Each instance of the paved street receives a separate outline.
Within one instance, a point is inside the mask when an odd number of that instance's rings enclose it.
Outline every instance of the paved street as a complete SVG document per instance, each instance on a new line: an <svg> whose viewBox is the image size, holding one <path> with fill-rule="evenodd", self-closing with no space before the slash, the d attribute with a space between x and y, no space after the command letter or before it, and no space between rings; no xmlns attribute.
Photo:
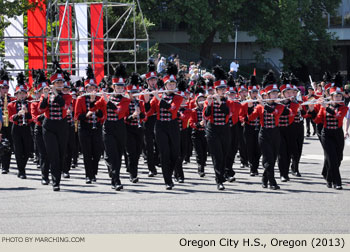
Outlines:
<svg viewBox="0 0 350 252"><path fill-rule="evenodd" d="M123 165L122 174L123 192L112 191L104 162L101 161L97 183L90 185L85 184L82 159L79 160L79 167L71 170L71 179L63 179L60 192L53 192L51 186L41 186L40 181L40 172L30 161L27 167L27 180L21 180L16 177L16 166L13 159L10 174L0 176L0 233L111 233L349 233L350 229L350 146L345 147L341 172L344 190L338 191L326 187L325 182L320 175L323 161L323 151L316 137L305 139L304 150L300 169L302 178L291 177L291 182L279 183L282 190L276 191L261 188L261 177L250 177L248 168L240 169L236 159L235 166L237 181L233 183L225 183L226 191L218 192L215 185L211 159L206 169L207 174L205 178L201 178L197 175L195 162L193 156L190 164L184 165L186 179L184 184L175 184L173 191L166 191L161 174L154 178L148 178L144 163L140 159L140 183L131 185ZM276 177L280 176L277 170Z"/></svg>

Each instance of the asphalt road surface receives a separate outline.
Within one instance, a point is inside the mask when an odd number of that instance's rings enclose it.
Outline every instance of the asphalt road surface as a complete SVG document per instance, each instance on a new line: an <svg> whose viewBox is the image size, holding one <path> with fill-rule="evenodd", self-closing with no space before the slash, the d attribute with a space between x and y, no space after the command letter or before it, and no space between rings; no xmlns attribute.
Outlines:
<svg viewBox="0 0 350 252"><path fill-rule="evenodd" d="M172 191L166 191L161 173L153 178L147 178L147 170L142 158L140 160L139 183L131 184L123 164L121 180L124 185L124 190L117 192L111 189L106 167L102 159L96 184L85 185L84 170L81 157L78 168L71 169L71 179L62 179L60 192L52 192L52 186L42 186L40 172L30 161L27 167L27 180L22 180L16 177L16 164L13 158L9 175L0 175L0 233L5 234L23 233L30 234L42 234L59 233L63 234L112 233L281 233L350 233L350 146L345 147L341 171L344 189L340 191L328 188L320 173L323 165L323 152L317 137L305 138L303 155L300 166L301 178L291 176L291 181L286 183L278 182L282 190L275 191L261 188L261 168L259 177L250 177L248 168L240 169L238 159L234 165L237 181L232 183L225 183L226 191L218 191L215 184L213 169L210 157L206 171L206 175L203 179L198 176L194 156L191 159L191 163L184 165L185 184L176 183ZM280 174L276 169L276 178Z"/></svg>

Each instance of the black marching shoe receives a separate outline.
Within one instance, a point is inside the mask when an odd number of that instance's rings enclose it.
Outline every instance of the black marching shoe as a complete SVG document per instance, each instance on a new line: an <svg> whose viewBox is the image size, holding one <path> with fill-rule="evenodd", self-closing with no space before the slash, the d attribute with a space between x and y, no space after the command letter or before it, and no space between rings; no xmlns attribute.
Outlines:
<svg viewBox="0 0 350 252"><path fill-rule="evenodd" d="M92 180L91 178L92 182L96 182L97 181L96 176L93 176Z"/></svg>
<svg viewBox="0 0 350 252"><path fill-rule="evenodd" d="M60 186L58 185L54 185L53 187L53 191L60 191Z"/></svg>
<svg viewBox="0 0 350 252"><path fill-rule="evenodd" d="M218 183L220 184L217 184L217 189L221 191L224 190L225 190L225 188L223 184L222 183Z"/></svg>
<svg viewBox="0 0 350 252"><path fill-rule="evenodd" d="M267 188L268 187L267 183L262 183L262 188Z"/></svg>
<svg viewBox="0 0 350 252"><path fill-rule="evenodd" d="M334 188L337 190L342 190L343 189L341 185L334 185Z"/></svg>
<svg viewBox="0 0 350 252"><path fill-rule="evenodd" d="M49 185L49 179L44 179L44 177L41 181L41 184L44 185Z"/></svg>
<svg viewBox="0 0 350 252"><path fill-rule="evenodd" d="M242 162L240 165L240 168L244 168L245 166Z"/></svg>
<svg viewBox="0 0 350 252"><path fill-rule="evenodd" d="M281 188L277 185L270 185L270 189L273 190L277 190Z"/></svg>
<svg viewBox="0 0 350 252"><path fill-rule="evenodd" d="M2 174L8 174L10 172L7 170L3 169L2 172Z"/></svg>
<svg viewBox="0 0 350 252"><path fill-rule="evenodd" d="M230 183L235 181L236 179L233 175L232 177L228 177L226 178L229 183L230 181Z"/></svg>
<svg viewBox="0 0 350 252"><path fill-rule="evenodd" d="M172 190L173 186L172 184L166 184L165 187L166 185L166 190Z"/></svg>
<svg viewBox="0 0 350 252"><path fill-rule="evenodd" d="M198 173L200 177L204 177L205 175L205 173L203 172L198 172Z"/></svg>
<svg viewBox="0 0 350 252"><path fill-rule="evenodd" d="M130 178L130 182L135 183L137 183L139 181L138 177L134 177L136 178Z"/></svg>
<svg viewBox="0 0 350 252"><path fill-rule="evenodd" d="M156 171L149 171L148 176L149 177L154 177L156 175Z"/></svg>
<svg viewBox="0 0 350 252"><path fill-rule="evenodd" d="M68 173L63 173L63 177L66 178L70 178L70 174Z"/></svg>
<svg viewBox="0 0 350 252"><path fill-rule="evenodd" d="M178 183L184 183L184 178L179 178L178 181Z"/></svg>
<svg viewBox="0 0 350 252"><path fill-rule="evenodd" d="M21 179L26 179L27 178L25 174L20 174L17 176Z"/></svg>
<svg viewBox="0 0 350 252"><path fill-rule="evenodd" d="M115 190L117 191L121 191L119 190L123 189L123 185L119 184L115 186Z"/></svg>
<svg viewBox="0 0 350 252"><path fill-rule="evenodd" d="M91 184L92 182L90 178L88 177L86 177L86 184Z"/></svg>
<svg viewBox="0 0 350 252"><path fill-rule="evenodd" d="M286 177L282 176L281 177L281 182L287 182L288 180Z"/></svg>
<svg viewBox="0 0 350 252"><path fill-rule="evenodd" d="M332 188L332 182L327 182L327 188Z"/></svg>

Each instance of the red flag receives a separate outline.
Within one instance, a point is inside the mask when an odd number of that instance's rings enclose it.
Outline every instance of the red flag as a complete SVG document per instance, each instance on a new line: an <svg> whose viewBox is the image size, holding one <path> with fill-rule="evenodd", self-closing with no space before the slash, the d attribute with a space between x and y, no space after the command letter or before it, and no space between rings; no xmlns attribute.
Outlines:
<svg viewBox="0 0 350 252"><path fill-rule="evenodd" d="M95 76L97 83L100 83L104 76L104 54L103 31L103 13L102 4L91 4L90 8L91 24L91 34L92 38L91 45L91 62L96 62L91 66L95 68L94 69Z"/></svg>
<svg viewBox="0 0 350 252"><path fill-rule="evenodd" d="M60 61L62 69L64 69L71 68L72 58L72 41L60 41L59 45L60 49L60 53L64 55L60 55ZM61 33L61 39L73 38L72 37L72 17L71 6L69 6L66 11ZM65 7L64 5L60 6L59 7L59 16L60 28L62 23Z"/></svg>
<svg viewBox="0 0 350 252"><path fill-rule="evenodd" d="M253 75L256 76L256 68L254 68Z"/></svg>
<svg viewBox="0 0 350 252"><path fill-rule="evenodd" d="M28 44L28 61L29 69L41 69L47 67L47 56L46 39L38 38L32 38L30 37L45 36L46 32L46 6L44 0L29 0L29 3L38 3L38 6L32 10L28 10ZM31 71L29 71L29 82L28 84L31 89L33 83Z"/></svg>

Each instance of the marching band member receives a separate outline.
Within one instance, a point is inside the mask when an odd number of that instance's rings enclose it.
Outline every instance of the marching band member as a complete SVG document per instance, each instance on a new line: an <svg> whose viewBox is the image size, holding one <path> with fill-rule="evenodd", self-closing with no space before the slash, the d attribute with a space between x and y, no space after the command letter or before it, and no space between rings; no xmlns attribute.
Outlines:
<svg viewBox="0 0 350 252"><path fill-rule="evenodd" d="M126 138L127 134L124 119L128 112L129 108L130 99L125 96L124 97L126 80L127 76L125 66L120 63L116 68L112 82L115 95L105 95L94 104L96 105L90 108L90 112L96 112L101 109L105 119L103 127L103 141L105 149L106 157L105 159L108 167L110 168L112 189L119 191L124 188L120 180L120 171L122 159L126 144Z"/></svg>
<svg viewBox="0 0 350 252"><path fill-rule="evenodd" d="M74 119L80 122L78 126L78 132L79 140L83 156L85 170L85 174L86 184L91 184L92 182L96 182L96 176L98 172L98 166L103 149L102 134L103 113L101 108L94 112L89 110L94 107L96 102L97 102L102 98L93 94L97 91L96 80L94 76L93 71L90 64L87 69L87 77L84 82L85 88L88 93L92 93L92 95L87 95L79 96L76 102L75 107L75 117Z"/></svg>
<svg viewBox="0 0 350 252"><path fill-rule="evenodd" d="M264 172L262 178L262 187L267 188L269 182L271 189L275 190L280 188L277 184L274 174L274 168L277 157L279 152L280 142L280 135L278 126L279 122L279 118L284 111L284 106L275 102L275 100L270 100L264 105L260 104L253 108L253 101L248 102L248 121L254 121L259 116L260 120L259 143L262 154L262 163L264 168ZM276 80L272 71L269 71L267 75L264 76L263 86L266 93L268 99L278 99L279 90L276 83ZM285 114L289 113L288 109Z"/></svg>
<svg viewBox="0 0 350 252"><path fill-rule="evenodd" d="M9 91L9 78L8 73L4 70L6 69L0 69L0 103L3 116L3 122L1 130L2 137L3 139L7 139L9 142L11 147L11 151L4 153L0 158L0 164L2 167L2 174L7 174L9 171L11 157L13 146L12 135L11 137L12 122L10 122L8 112L8 104L16 98L10 96Z"/></svg>
<svg viewBox="0 0 350 252"><path fill-rule="evenodd" d="M238 148L239 140L238 136L239 132L238 128L240 123L239 120L239 116L241 107L240 103L235 100L237 100L236 96L237 92L236 93L235 83L233 75L229 75L227 83L228 89L227 94L228 98L231 102L230 103L229 128L230 134L230 143L226 157L225 168L225 178L230 182L235 181L235 172L233 169L233 165Z"/></svg>
<svg viewBox="0 0 350 252"><path fill-rule="evenodd" d="M217 66L214 69L214 74L217 80L214 84L216 94L208 96L204 106L204 115L205 119L209 121L206 130L206 134L208 145L213 162L217 187L218 190L224 190L225 188L223 184L226 181L225 176L225 165L226 157L230 143L230 134L228 122L229 118L230 110L230 104L228 100L224 97L227 87L226 82L226 78L225 73L221 67Z"/></svg>
<svg viewBox="0 0 350 252"><path fill-rule="evenodd" d="M301 177L301 175L299 169L299 164L302 153L304 141L304 118L307 118L307 111L305 106L300 105L303 101L303 98L299 95L298 97L298 93L300 93L299 89L297 87L298 81L296 77L292 74L290 78L291 79L292 89L293 94L292 95L294 98L294 102L299 103L299 105L298 109L293 121L292 126L292 131L295 131L295 135L296 147L295 152L291 153L292 162L291 165L291 174L297 177Z"/></svg>
<svg viewBox="0 0 350 252"><path fill-rule="evenodd" d="M157 112L157 120L155 126L155 134L157 145L159 149L161 162L161 166L164 180L167 190L171 190L174 186L172 179L172 175L175 168L175 165L180 153L180 136L179 125L176 119L178 111L182 102L183 98L175 93L177 68L171 61L167 67L167 74L163 79L165 88L168 92L164 93L160 97L156 91L153 98L150 103L150 107L147 113L147 117ZM149 98L145 96L145 100L147 103Z"/></svg>
<svg viewBox="0 0 350 252"><path fill-rule="evenodd" d="M66 117L68 108L71 103L71 96L67 94L63 94L62 91L65 79L62 70L57 62L54 62L55 71L50 78L52 85L53 85L51 94L45 88L43 94L41 97L39 105L39 112L44 112L45 118L42 125L43 137L50 166L51 176L52 174L53 191L59 191L60 189L61 174L63 169L68 133L68 126Z"/></svg>
<svg viewBox="0 0 350 252"><path fill-rule="evenodd" d="M158 158L158 153L155 139L155 135L154 131L157 118L156 114L151 115L149 113L147 116L147 120L144 124L144 133L145 153L147 157L147 164L149 172L148 176L151 177L157 175L156 165ZM149 60L148 67L148 72L146 76L147 89L144 91L150 92L155 91L159 88L157 84L158 78L157 74L153 60ZM153 93L147 97L148 99L146 102L144 95L140 95L140 100L144 101L146 107L150 107L150 102L153 97Z"/></svg>
<svg viewBox="0 0 350 252"><path fill-rule="evenodd" d="M193 130L192 133L192 138L193 144L196 154L196 158L198 169L198 173L200 177L205 177L205 169L207 157L207 142L205 136L205 127L206 123L203 117L203 112L205 97L204 93L204 89L199 88L195 91L197 92L195 99L197 105L192 110L190 121L190 125Z"/></svg>
<svg viewBox="0 0 350 252"><path fill-rule="evenodd" d="M281 182L286 182L290 180L289 175L289 169L291 161L292 154L296 154L297 150L296 131L292 124L297 113L299 107L298 103L294 101L293 96L294 92L288 76L283 72L281 78L282 84L280 87L281 98L287 99L281 102L285 106L285 110L290 110L290 113L283 113L279 118L279 125L278 123L280 134L280 148L278 156L278 165L280 173Z"/></svg>
<svg viewBox="0 0 350 252"><path fill-rule="evenodd" d="M174 177L176 182L183 183L184 181L183 163L190 147L188 143L189 139L188 138L190 134L189 133L190 128L188 127L191 114L191 111L188 106L187 98L185 96L186 91L188 93L186 80L182 78L178 78L178 87L179 93L183 98L181 105L178 112L178 116L177 120L179 124L180 136L180 153L174 169Z"/></svg>
<svg viewBox="0 0 350 252"><path fill-rule="evenodd" d="M141 155L143 143L144 131L142 124L146 119L145 111L144 102L133 95L134 94L140 91L140 87L141 81L140 77L136 72L131 74L129 84L127 85L127 89L130 94L130 98L129 109L125 119L127 135L127 139L126 148L128 163L128 169L130 176L130 181L133 183L137 183L139 179L138 178L138 164L140 155Z"/></svg>
<svg viewBox="0 0 350 252"><path fill-rule="evenodd" d="M238 139L238 148L240 156L240 159L241 163L240 168L248 167L249 166L248 161L247 146L245 136L244 138L243 126L240 122L238 125L237 123L237 127L238 135L237 133ZM243 76L240 75L237 89L239 97L239 101L245 101L247 97L248 93L248 90L245 84L245 80L244 80Z"/></svg>
<svg viewBox="0 0 350 252"><path fill-rule="evenodd" d="M26 173L25 168L31 152L32 148L31 144L32 144L30 128L29 124L31 123L32 117L30 111L30 103L26 100L27 94L27 87L24 81L24 77L23 73L19 73L17 77L17 85L15 93L16 100L8 104L8 109L10 121L13 123L11 132L13 141L14 149L18 171L17 176L22 179L26 179Z"/></svg>
<svg viewBox="0 0 350 252"><path fill-rule="evenodd" d="M258 176L259 159L260 161L261 152L258 141L260 128L260 118L257 117L254 121L248 121L248 103L244 103L241 108L240 115L240 120L244 125L244 129L243 131L247 147L248 152L247 153L248 160L250 168L250 176ZM251 75L249 83L248 88L250 99L253 100L253 109L259 104L257 100L259 93L259 87L256 80L255 75Z"/></svg>
<svg viewBox="0 0 350 252"><path fill-rule="evenodd" d="M343 100L342 79L339 72L335 79L334 86L329 89L330 99L331 103L327 104L323 103L317 115L313 105L309 105L309 110L316 124L322 123L323 127L321 133L321 141L325 156L326 170L324 175L327 182L327 187L331 188L333 185L335 189L340 190L342 189L342 183L339 169L343 158L344 143L343 120L348 110L342 101Z"/></svg>
<svg viewBox="0 0 350 252"><path fill-rule="evenodd" d="M48 185L50 181L49 176L50 168L45 145L44 143L42 129L42 124L45 117L44 113L39 111L39 104L40 100L39 100L42 95L44 89L50 90L48 84L47 86L47 81L43 70L39 70L36 74L35 83L34 81L36 95L38 100L32 101L31 106L31 112L33 120L35 124L34 131L34 138L36 146L38 150L39 156L38 155L42 178L41 183L43 185Z"/></svg>
<svg viewBox="0 0 350 252"><path fill-rule="evenodd" d="M312 125L313 129L313 134L311 135L315 135L316 133L316 125L313 120L312 120L310 116L306 116L306 121L307 137L310 137L311 132L310 131L310 124ZM312 86L308 86L307 91L308 89L308 93L307 95L303 97L303 101L305 102L309 100L316 99L318 99L318 96L315 95L315 92Z"/></svg>

